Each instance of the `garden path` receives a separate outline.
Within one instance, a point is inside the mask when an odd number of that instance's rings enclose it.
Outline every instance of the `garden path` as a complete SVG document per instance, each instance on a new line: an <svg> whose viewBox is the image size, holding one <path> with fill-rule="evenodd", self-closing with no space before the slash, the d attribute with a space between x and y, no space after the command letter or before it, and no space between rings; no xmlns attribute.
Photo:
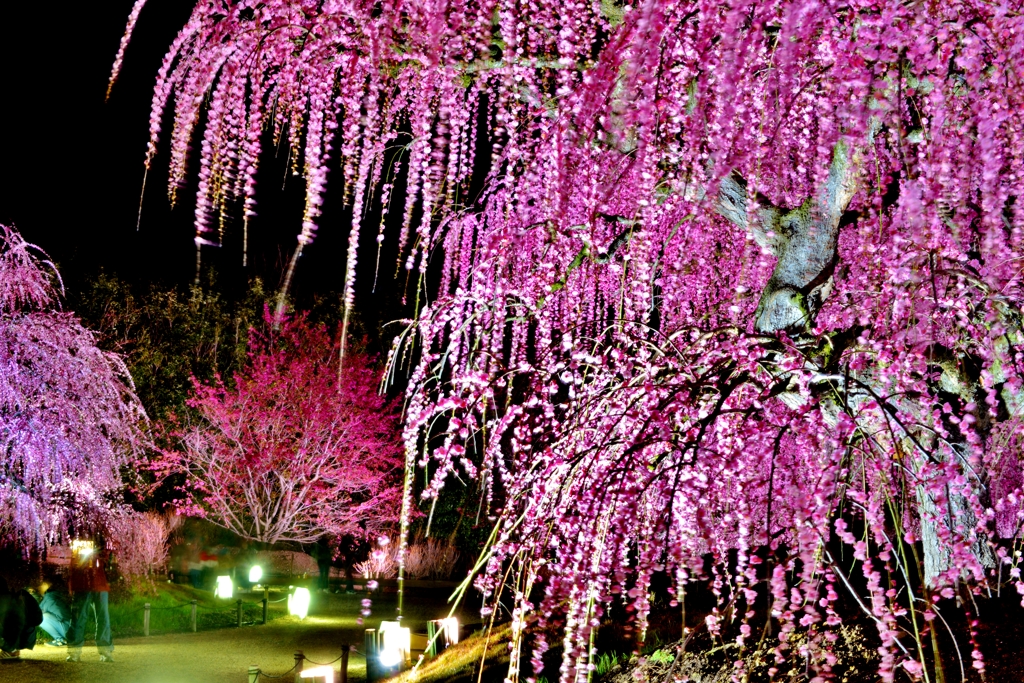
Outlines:
<svg viewBox="0 0 1024 683"><path fill-rule="evenodd" d="M81 683L246 683L248 666L256 665L270 674L282 674L294 665L294 651L301 650L312 661L323 663L339 658L343 642L355 643L362 649L362 631L351 618L325 615L308 617L303 622L293 617L284 617L265 625L202 632L119 639L115 638L114 663L101 663L95 648L86 646L80 663L65 663L66 649L43 646L22 653L22 661L0 662L0 682L28 681ZM352 652L349 665L350 680L365 678L365 664L362 656ZM293 679L289 676L281 680L291 683ZM261 676L260 683L272 680Z"/></svg>
<svg viewBox="0 0 1024 683"><path fill-rule="evenodd" d="M301 621L293 617L281 617L265 625L121 639L114 633L114 663L100 663L96 649L87 641L80 663L65 663L66 649L38 645L33 651L23 651L21 661L0 661L0 683L26 682L58 683L246 683L249 665L255 665L270 674L281 674L293 667L295 650L302 650L308 659L307 668L340 658L343 643L355 644L362 651L364 627L356 623L362 595L317 596L310 616ZM417 596L412 606L407 603L409 623L415 628L426 618L442 616L446 595ZM391 618L394 613L394 596L380 596L374 602L374 615L367 619L367 626L376 626L382 618ZM349 681L365 681L365 659L359 652L352 652L349 661ZM277 680L292 683L294 673ZM259 683L271 683L272 679L260 676ZM339 664L334 663L336 677Z"/></svg>

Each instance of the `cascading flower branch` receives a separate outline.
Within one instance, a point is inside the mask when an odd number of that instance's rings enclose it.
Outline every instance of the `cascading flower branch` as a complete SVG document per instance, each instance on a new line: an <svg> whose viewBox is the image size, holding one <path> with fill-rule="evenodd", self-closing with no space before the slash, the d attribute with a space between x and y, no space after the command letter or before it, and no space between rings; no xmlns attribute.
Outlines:
<svg viewBox="0 0 1024 683"><path fill-rule="evenodd" d="M101 524L118 509L118 494L123 485L120 468L143 452L148 442L144 429L146 417L125 365L118 355L99 350L95 336L71 313L60 311L58 277L51 263L12 228L0 225L0 532L6 540L32 547L62 538L73 528Z"/></svg>
<svg viewBox="0 0 1024 683"><path fill-rule="evenodd" d="M246 245L249 220L256 215L256 178L264 132L272 131L275 145L287 143L293 172L306 179L306 198L301 232L282 292L287 290L301 250L315 237L332 153L336 153L354 218L351 226L345 301L352 306L354 270L363 206L381 180L387 143L400 137L407 145L408 200L401 230L402 248L415 238L421 247L407 265L425 272L433 216L462 201L474 164L477 112L485 102L494 120L502 122L498 137L511 140L508 152L515 158L524 153L517 123L536 115L551 99L545 72L557 73L558 93L567 92L580 81L580 69L592 61L592 45L610 29L609 19L587 3L574 4L571 24L557 37L547 28L558 23L564 4L548 0L536 4L529 14L494 2L466 3L447 11L442 5L418 2L246 0L235 2L200 2L172 45L161 66L153 96L146 172L157 153L166 108L174 101L170 143L169 195L173 203L185 181L192 137L199 134L200 112L207 105L207 123L201 131L195 225L197 246L221 244L230 207L240 203ZM128 40L146 0L136 2L110 78L113 88ZM420 220L414 224L414 202L421 204Z"/></svg>
<svg viewBox="0 0 1024 683"><path fill-rule="evenodd" d="M678 596L711 565L719 606L705 626L746 646L758 596L769 592L783 659L795 651L825 677L832 665L838 594L849 593L879 628L882 678L925 675L933 661L923 648L944 599L1010 575L1024 593L1012 552L1021 527L1021 228L1024 19L1017 8L977 1L824 3L807 1L433 2L229 2L200 4L167 56L154 97L152 158L163 112L173 96L172 189L184 179L186 151L205 101L209 108L200 157L197 240L217 242L217 220L235 199L251 216L261 136L267 126L288 143L308 188L301 245L313 238L330 154L337 150L356 222L381 177L385 147L398 137L408 142L406 198L400 237L408 269L426 269L426 255L438 246L445 260L440 288L394 349L394 364L408 357L403 340L423 345L412 374L405 434L407 449L431 475L427 501L458 471L480 479L498 526L481 586L497 595L510 564L517 568L514 625L566 614L562 681L586 678L592 638L610 600L624 601L644 628L652 576L667 572ZM461 206L479 136L487 136L493 156L484 196L469 207ZM856 577L834 561L841 550L857 558ZM353 278L359 225L354 224L347 273ZM532 587L544 587L543 603L531 604Z"/></svg>
<svg viewBox="0 0 1024 683"><path fill-rule="evenodd" d="M646 627L652 576L667 572L680 602L689 581L709 579L720 602L704 626L745 648L758 615L755 601L769 591L771 617L780 623L778 657L806 656L822 677L831 671L840 595L849 593L879 628L882 679L925 675L938 653L924 653L935 616L959 584L977 588L1020 573L997 566L1020 536L1020 216L1013 189L1021 172L1020 121L1009 83L1019 82L1021 18L964 4L928 11L923 6L849 7L837 12L809 2L714 7L651 2L627 15L578 89L562 98L557 115L540 121L538 153L495 179L479 211L451 217L434 232L447 260L441 293L414 325L425 351L414 373L405 439L434 475L429 500L455 471L482 479L497 513L498 535L479 586L497 596L510 563L520 569L513 625L565 623L562 681L585 679L595 630L617 599ZM858 577L835 561L853 553ZM535 582L544 585L541 604L529 595ZM535 672L547 645L533 649Z"/></svg>

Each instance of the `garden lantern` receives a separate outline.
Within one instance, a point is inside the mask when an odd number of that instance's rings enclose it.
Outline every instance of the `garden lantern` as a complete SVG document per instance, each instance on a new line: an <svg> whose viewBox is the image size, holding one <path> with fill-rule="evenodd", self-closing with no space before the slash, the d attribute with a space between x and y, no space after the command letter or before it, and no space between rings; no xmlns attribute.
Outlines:
<svg viewBox="0 0 1024 683"><path fill-rule="evenodd" d="M296 587L288 599L288 606L289 614L296 616L301 619L306 618L310 603L310 593L308 589L304 587Z"/></svg>
<svg viewBox="0 0 1024 683"><path fill-rule="evenodd" d="M230 576L225 575L217 576L217 582L214 594L219 598L233 598L233 584Z"/></svg>
<svg viewBox="0 0 1024 683"><path fill-rule="evenodd" d="M380 647L379 662L384 667L390 669L409 661L411 657L411 632L409 628L400 626L398 621L382 621L379 629L380 639Z"/></svg>
<svg viewBox="0 0 1024 683"><path fill-rule="evenodd" d="M322 678L324 683L334 683L334 671L332 666L326 665L300 671L299 677L302 678Z"/></svg>

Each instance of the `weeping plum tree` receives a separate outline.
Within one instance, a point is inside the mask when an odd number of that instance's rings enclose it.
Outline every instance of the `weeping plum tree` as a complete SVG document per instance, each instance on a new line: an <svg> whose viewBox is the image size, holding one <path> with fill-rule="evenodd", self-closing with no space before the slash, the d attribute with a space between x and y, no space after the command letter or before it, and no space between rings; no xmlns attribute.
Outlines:
<svg viewBox="0 0 1024 683"><path fill-rule="evenodd" d="M229 386L220 380L208 386L197 381L189 405L199 417L174 435L179 448L164 452L154 465L158 473L184 475L183 497L179 502L179 511L206 518L244 538L267 543L282 541L311 542L328 532L336 536L378 534L397 521L402 447L394 412L377 392L377 375L363 354L349 354L340 373L337 367L337 341L324 328L297 318L272 329L251 331L248 363L236 372Z"/></svg>
<svg viewBox="0 0 1024 683"><path fill-rule="evenodd" d="M695 1L691 0L480 2L243 0L200 4L166 56L154 95L148 166L154 157L166 107L172 109L171 195L183 184L190 140L201 133L196 244L218 243L223 213L238 204L246 221L255 214L255 179L264 129L286 144L308 190L299 250L314 237L331 155L336 154L352 211L346 295L351 306L361 216L377 188L386 209L393 189L385 149L399 139L407 182L399 239L406 267L425 275L428 253L441 253L443 278L392 355L402 363L406 342L422 345L412 375L405 431L408 462L431 468L427 500L458 470L482 481L498 527L481 586L497 593L509 564L518 571L513 645L531 613L544 625L566 610L562 681L586 677L592 639L608 599L620 595L644 628L653 573L668 573L679 596L712 556L718 605L706 627L746 647L765 560L781 659L797 652L821 675L829 674L838 592L849 592L879 629L882 678L931 676L924 650L942 599L1002 576L1020 577L998 539L1019 539L1021 515L1021 211L1024 19L1016 7L973 0L942 2ZM480 138L491 147L484 195L467 206L465 199ZM856 558L857 579L835 561L842 546ZM797 651L790 638L798 626L809 635ZM529 602L534 583L543 583L543 604ZM209 122L197 129L204 102Z"/></svg>
<svg viewBox="0 0 1024 683"><path fill-rule="evenodd" d="M35 545L60 539L74 526L101 524L117 507L117 494L123 485L120 468L142 455L147 443L144 410L135 395L132 380L119 356L99 350L94 334L82 326L74 314L60 310L59 280L53 265L14 229L0 224L0 529L5 541Z"/></svg>

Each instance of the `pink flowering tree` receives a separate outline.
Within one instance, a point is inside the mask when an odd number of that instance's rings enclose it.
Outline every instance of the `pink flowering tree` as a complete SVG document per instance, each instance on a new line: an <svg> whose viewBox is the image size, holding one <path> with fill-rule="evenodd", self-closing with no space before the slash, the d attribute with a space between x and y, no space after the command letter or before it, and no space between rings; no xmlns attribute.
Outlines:
<svg viewBox="0 0 1024 683"><path fill-rule="evenodd" d="M402 461L396 418L386 399L377 393L378 379L366 356L350 353L339 373L337 340L322 326L313 325L300 318L284 322L278 330L267 329L251 331L249 362L236 373L229 384L219 380L210 386L197 383L188 404L196 416L173 435L178 447L164 452L153 467L160 473L185 475L180 511L205 518L245 538L270 544L282 541L308 543L327 533L338 536L377 534L397 521L399 493L396 484Z"/></svg>
<svg viewBox="0 0 1024 683"><path fill-rule="evenodd" d="M141 513L124 507L110 516L106 524L107 532L107 546L115 559L119 575L132 589L156 592L156 578L162 574L168 559L171 527L166 516L153 512Z"/></svg>
<svg viewBox="0 0 1024 683"><path fill-rule="evenodd" d="M189 142L208 103L198 156L197 244L219 241L220 215L237 200L246 219L255 213L255 177L264 127L289 144L308 191L298 251L314 237L331 155L336 153L352 210L347 290L350 305L364 201L379 183L386 210L393 188L382 170L392 140L406 143L407 189L399 240L407 268L425 273L430 252L443 257L442 281L396 348L396 361L413 342L422 350L412 376L405 431L407 452L432 473L427 500L456 472L481 479L498 530L480 586L497 594L509 564L518 570L513 643L531 613L542 622L567 611L562 681L586 677L593 633L609 600L620 595L644 628L652 574L668 573L678 597L712 556L720 605L705 626L722 635L727 604L737 619L728 636L744 649L765 571L781 659L791 654L796 627L808 631L799 655L827 676L839 592L847 592L878 627L884 681L931 666L922 649L944 599L1011 576L1023 593L1018 568L999 539L1020 539L1021 485L1024 213L1021 209L1024 15L1008 6L973 0L940 3L646 0L597 2L237 1L199 4L165 59L155 91L148 165L156 151L165 108L173 108L171 191L184 184ZM488 168L484 195L468 209L460 206L471 177ZM855 576L837 562L840 550L856 558ZM480 137L491 147L490 160L473 158ZM543 604L530 604L531 586L544 582Z"/></svg>
<svg viewBox="0 0 1024 683"><path fill-rule="evenodd" d="M117 498L123 486L121 468L142 455L147 444L145 412L135 396L131 377L119 356L98 349L95 335L83 327L73 313L61 311L59 279L52 264L12 228L0 225L0 532L7 541L39 546L62 539L71 529L101 524L117 506Z"/></svg>

